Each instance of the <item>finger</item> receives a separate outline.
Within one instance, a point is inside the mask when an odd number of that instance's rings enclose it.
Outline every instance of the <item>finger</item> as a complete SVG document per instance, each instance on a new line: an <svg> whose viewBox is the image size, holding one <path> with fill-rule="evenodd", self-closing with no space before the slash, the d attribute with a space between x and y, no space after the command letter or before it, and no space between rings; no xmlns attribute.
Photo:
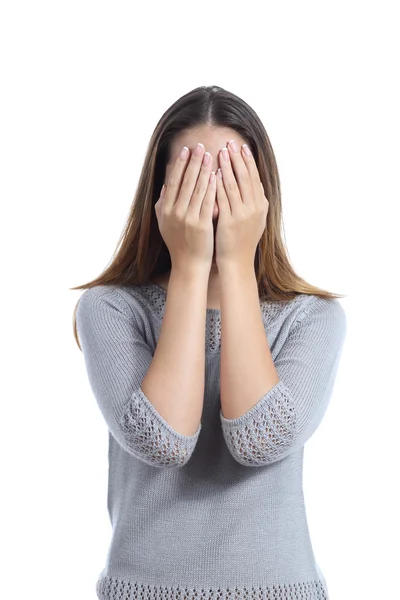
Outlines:
<svg viewBox="0 0 400 600"><path fill-rule="evenodd" d="M246 166L248 170L253 191L256 198L259 199L260 197L260 189L261 191L261 195L264 196L263 188L256 163L253 155L248 145L244 143L241 148L241 155Z"/></svg>
<svg viewBox="0 0 400 600"><path fill-rule="evenodd" d="M254 205L254 195L249 171L242 157L238 147L233 140L230 140L227 145L232 167L240 193L241 199L244 204L250 205Z"/></svg>
<svg viewBox="0 0 400 600"><path fill-rule="evenodd" d="M209 152L205 152L203 156L199 175L192 194L191 197L186 198L184 194L182 196L182 201L178 199L176 206L184 207L181 210L184 211L186 205L186 211L196 215L198 218L200 213L205 196L208 192L213 159Z"/></svg>
<svg viewBox="0 0 400 600"><path fill-rule="evenodd" d="M219 155L222 174L223 179L222 179L226 194L230 204L232 214L237 213L241 208L243 203L241 197L239 188L232 168L228 149L226 147L221 150Z"/></svg>
<svg viewBox="0 0 400 600"><path fill-rule="evenodd" d="M189 206L192 202L192 195L194 204L193 209L199 214L202 202L207 189L209 177L212 166L212 160L206 166L203 162L205 152L205 148L202 143L198 143L196 147L193 151L185 172L175 205L175 209L181 214L185 214ZM205 155L211 157L210 152Z"/></svg>
<svg viewBox="0 0 400 600"><path fill-rule="evenodd" d="M217 181L216 188L217 200L219 212L219 220L223 219L232 215L231 209L231 205L228 198L224 185L222 177L222 172L220 168L219 168L216 175L217 175L216 180Z"/></svg>
<svg viewBox="0 0 400 600"><path fill-rule="evenodd" d="M215 171L211 171L209 178L208 187L201 206L200 214L200 218L204 219L209 222L212 221L212 218L215 201L216 193L216 180Z"/></svg>
<svg viewBox="0 0 400 600"><path fill-rule="evenodd" d="M188 161L190 156L190 152L188 148L184 146L175 161L174 165L167 182L167 187L165 192L164 203L164 208L172 208L176 201L185 172Z"/></svg>

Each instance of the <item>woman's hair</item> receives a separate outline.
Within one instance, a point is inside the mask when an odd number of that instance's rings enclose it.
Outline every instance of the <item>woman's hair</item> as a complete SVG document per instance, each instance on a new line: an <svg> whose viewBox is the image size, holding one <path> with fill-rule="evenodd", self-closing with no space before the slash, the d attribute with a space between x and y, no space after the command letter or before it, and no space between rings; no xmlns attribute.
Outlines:
<svg viewBox="0 0 400 600"><path fill-rule="evenodd" d="M230 128L238 132L246 141L252 151L269 205L265 230L258 244L254 262L260 300L289 301L299 294L310 294L326 298L341 298L345 295L332 293L309 284L297 274L290 263L287 249L281 237L281 226L284 233L279 173L274 153L267 133L260 119L252 108L238 96L218 86L200 86L185 94L169 107L157 124L150 140L136 191L125 226L120 236L110 263L96 279L70 289L81 290L101 285L138 286L148 284L152 278L171 269L171 263L168 249L160 233L154 207L159 198L170 156L171 144L175 136L183 130L204 125ZM73 326L74 336L80 349L76 323L77 301L73 315Z"/></svg>

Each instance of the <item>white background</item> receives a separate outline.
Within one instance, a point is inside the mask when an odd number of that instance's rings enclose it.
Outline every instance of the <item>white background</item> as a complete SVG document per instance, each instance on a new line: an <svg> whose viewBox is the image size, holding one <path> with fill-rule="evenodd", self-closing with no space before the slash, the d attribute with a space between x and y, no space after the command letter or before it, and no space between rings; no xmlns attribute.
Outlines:
<svg viewBox="0 0 400 600"><path fill-rule="evenodd" d="M150 136L161 115L177 98L197 86L215 84L238 94L254 108L264 122L276 154L282 185L284 220L290 257L297 271L310 283L347 296L342 301L348 320L347 338L332 400L322 424L305 448L304 485L309 524L315 555L329 586L331 600L393 598L398 592L399 493L395 491L399 475L399 218L399 41L395 2L206 2L17 2L2 2L0 18L1 80L1 143L2 345L2 390L1 597L8 600L37 597L43 600L96 600L94 584L104 565L111 533L106 504L108 431L88 384L82 355L72 336L72 312L81 293L68 289L96 278L109 262L128 214Z"/></svg>

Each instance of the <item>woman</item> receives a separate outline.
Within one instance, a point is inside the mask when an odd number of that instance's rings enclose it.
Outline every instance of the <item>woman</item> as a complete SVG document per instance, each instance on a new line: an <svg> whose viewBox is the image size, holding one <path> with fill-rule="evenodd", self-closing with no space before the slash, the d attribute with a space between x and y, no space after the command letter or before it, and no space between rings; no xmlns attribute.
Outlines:
<svg viewBox="0 0 400 600"><path fill-rule="evenodd" d="M112 262L96 280L73 289L85 289L77 304L74 334L83 354L90 384L109 429L109 476L107 504L113 531L106 562L95 586L99 599L189 598L238 597L249 594L255 598L328 599L327 585L314 557L307 521L302 488L303 447L321 422L331 396L346 331L346 316L337 295L310 285L294 272L281 239L281 197L278 170L269 138L258 116L242 99L217 86L195 88L173 104L160 119L151 138L132 208Z"/></svg>

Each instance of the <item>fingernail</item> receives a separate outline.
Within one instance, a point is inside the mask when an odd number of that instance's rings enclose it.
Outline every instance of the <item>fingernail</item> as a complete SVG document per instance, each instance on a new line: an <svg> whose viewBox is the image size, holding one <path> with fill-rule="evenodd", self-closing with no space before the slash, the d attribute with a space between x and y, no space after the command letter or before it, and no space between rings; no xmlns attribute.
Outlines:
<svg viewBox="0 0 400 600"><path fill-rule="evenodd" d="M251 154L251 152L247 144L243 144L242 146L244 151L246 155L250 156Z"/></svg>
<svg viewBox="0 0 400 600"><path fill-rule="evenodd" d="M229 143L229 144L231 148L234 152L238 152L238 148L234 140L230 140Z"/></svg>
<svg viewBox="0 0 400 600"><path fill-rule="evenodd" d="M198 143L194 151L194 155L199 156L201 155L203 148L204 150L204 145L202 143Z"/></svg>
<svg viewBox="0 0 400 600"><path fill-rule="evenodd" d="M204 165L208 165L210 161L211 156L209 152L205 152L204 156L203 157L203 161L202 161Z"/></svg>

